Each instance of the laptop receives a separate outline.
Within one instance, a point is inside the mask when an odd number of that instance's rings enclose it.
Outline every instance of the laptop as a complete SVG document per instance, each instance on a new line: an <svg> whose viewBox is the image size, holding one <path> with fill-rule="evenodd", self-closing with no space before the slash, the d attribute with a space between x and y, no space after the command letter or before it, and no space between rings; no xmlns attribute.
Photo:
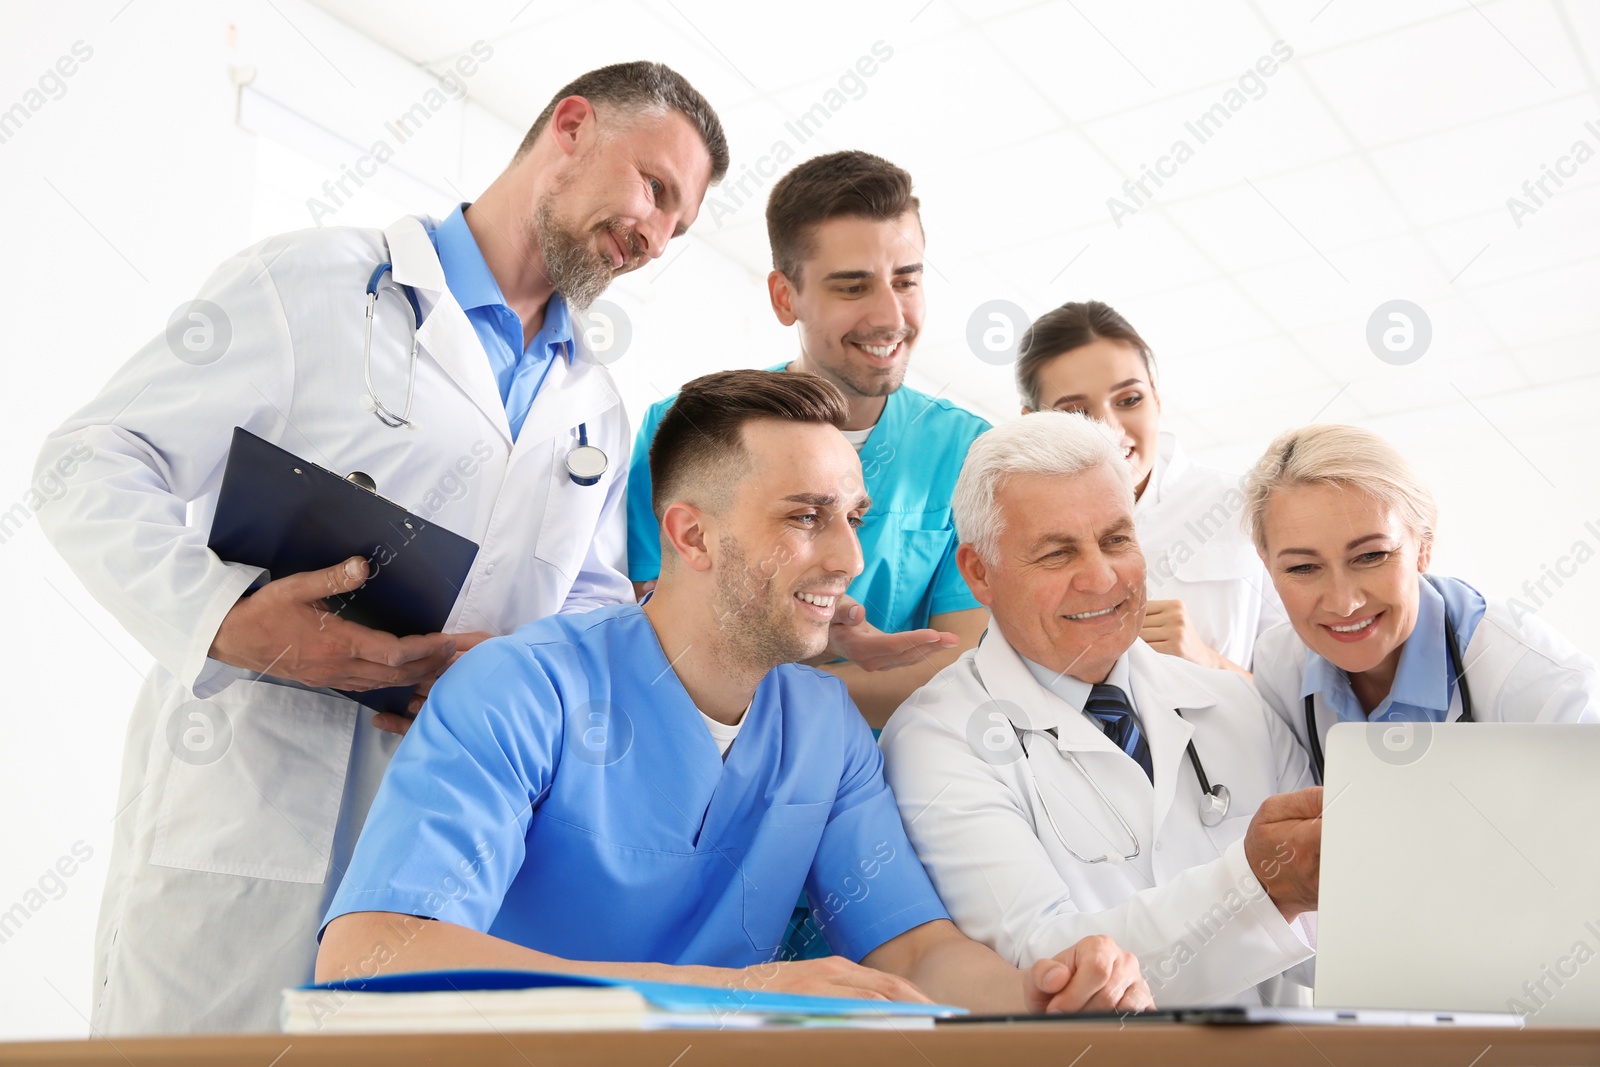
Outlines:
<svg viewBox="0 0 1600 1067"><path fill-rule="evenodd" d="M1319 1008L1373 1008L1430 1011L1520 1012L1529 1026L1600 1024L1600 726L1579 724L1423 723L1340 723L1328 733L1314 1003Z"/></svg>

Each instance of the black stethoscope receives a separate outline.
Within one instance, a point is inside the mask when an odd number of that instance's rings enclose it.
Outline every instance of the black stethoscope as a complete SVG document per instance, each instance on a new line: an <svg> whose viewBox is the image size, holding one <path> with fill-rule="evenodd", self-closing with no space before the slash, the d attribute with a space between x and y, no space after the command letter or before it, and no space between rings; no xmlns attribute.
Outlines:
<svg viewBox="0 0 1600 1067"><path fill-rule="evenodd" d="M408 384L404 410L398 414L386 406L376 393L371 374L371 348L373 324L382 280L385 274L392 274L392 262L382 262L372 272L366 287L365 325L363 363L365 382L373 412L380 422L391 428L413 427L410 416L416 379L417 337L423 320L419 302L412 287L395 283L407 300L413 313L408 366ZM608 458L601 448L588 444L586 422L578 425L578 443L569 453L566 460L567 471L572 481L579 486L591 486L598 483L608 467Z"/></svg>
<svg viewBox="0 0 1600 1067"><path fill-rule="evenodd" d="M1475 721L1469 687L1463 664L1457 633L1446 602L1444 606L1446 646L1450 667L1459 686L1461 695L1462 713L1456 721L1470 723ZM1310 750L1318 784L1322 784L1324 773L1324 756L1322 744L1318 736L1315 713L1315 694L1304 697L1304 713ZM1438 584L1430 574L1422 577L1438 591Z"/></svg>

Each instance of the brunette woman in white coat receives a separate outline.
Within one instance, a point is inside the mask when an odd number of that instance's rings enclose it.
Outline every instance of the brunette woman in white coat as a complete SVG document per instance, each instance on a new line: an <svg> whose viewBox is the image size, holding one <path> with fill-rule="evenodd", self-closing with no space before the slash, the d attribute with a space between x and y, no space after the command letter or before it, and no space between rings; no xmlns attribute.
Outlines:
<svg viewBox="0 0 1600 1067"><path fill-rule="evenodd" d="M1175 435L1161 430L1161 406L1153 353L1127 320L1104 302L1070 302L1038 318L1023 335L1015 368L1024 413L1050 410L1082 413L1114 430L1133 472L1136 500L1134 516L1147 567L1148 609L1141 637L1153 648L1205 666L1248 671L1256 638L1284 617L1242 525L1243 498L1238 477L1193 462Z"/></svg>
<svg viewBox="0 0 1600 1067"><path fill-rule="evenodd" d="M1255 681L1261 693L1309 751L1320 777L1324 738L1335 721L1408 722L1600 722L1600 668L1537 616L1482 593L1462 579L1428 574L1438 517L1433 497L1397 450L1369 430L1343 425L1317 425L1286 433L1275 440L1247 477L1248 512L1254 541L1281 597L1290 621L1262 635L1255 655Z"/></svg>

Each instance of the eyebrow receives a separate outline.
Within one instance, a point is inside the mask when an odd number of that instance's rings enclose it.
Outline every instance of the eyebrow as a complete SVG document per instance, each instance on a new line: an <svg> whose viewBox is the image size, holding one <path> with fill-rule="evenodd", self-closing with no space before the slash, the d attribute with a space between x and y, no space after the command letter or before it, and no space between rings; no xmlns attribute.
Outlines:
<svg viewBox="0 0 1600 1067"><path fill-rule="evenodd" d="M822 493L796 493L783 498L785 502L799 503L814 506L832 509L838 507L840 498L832 494ZM853 507L862 510L867 510L871 504L871 498L863 494Z"/></svg>
<svg viewBox="0 0 1600 1067"><path fill-rule="evenodd" d="M1131 378L1113 385L1110 391L1115 392L1134 385L1145 385L1144 380L1137 378ZM1084 400L1088 399L1085 394L1072 394L1059 397L1054 401L1052 406L1060 404L1067 401Z"/></svg>
<svg viewBox="0 0 1600 1067"><path fill-rule="evenodd" d="M868 270L843 270L831 272L823 277L822 281L857 280L866 280L875 276L875 272ZM918 263L897 268L890 273L896 277L920 273L924 270L922 263Z"/></svg>
<svg viewBox="0 0 1600 1067"><path fill-rule="evenodd" d="M668 198L671 206L678 207L682 205L683 201L681 190L675 178L668 173L662 180L666 186ZM680 221L674 229L673 238L681 237L687 233L688 226Z"/></svg>
<svg viewBox="0 0 1600 1067"><path fill-rule="evenodd" d="M1345 544L1345 551L1350 551L1370 541L1387 539L1388 535L1384 533L1373 533L1355 539ZM1308 548L1286 548L1278 551L1278 556L1293 555L1321 556L1317 550Z"/></svg>
<svg viewBox="0 0 1600 1067"><path fill-rule="evenodd" d="M1053 545L1074 546L1080 542L1080 538L1075 535L1062 533L1050 533L1042 536L1029 546L1029 552L1032 553ZM1125 517L1118 520L1096 534L1097 538L1134 529L1132 518Z"/></svg>

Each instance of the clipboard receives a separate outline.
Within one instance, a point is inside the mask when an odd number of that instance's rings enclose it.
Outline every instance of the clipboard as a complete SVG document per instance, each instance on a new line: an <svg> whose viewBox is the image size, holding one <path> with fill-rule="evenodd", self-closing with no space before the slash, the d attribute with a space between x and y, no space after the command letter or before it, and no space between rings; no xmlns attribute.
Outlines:
<svg viewBox="0 0 1600 1067"><path fill-rule="evenodd" d="M300 572L322 570L358 554L368 559L371 576L359 590L325 598L331 612L349 621L401 637L441 631L471 570L479 545L422 518L373 491L260 438L241 427L235 427L207 547L224 560L265 568L269 580ZM363 692L339 692L376 711L404 714L415 687L394 687Z"/></svg>

